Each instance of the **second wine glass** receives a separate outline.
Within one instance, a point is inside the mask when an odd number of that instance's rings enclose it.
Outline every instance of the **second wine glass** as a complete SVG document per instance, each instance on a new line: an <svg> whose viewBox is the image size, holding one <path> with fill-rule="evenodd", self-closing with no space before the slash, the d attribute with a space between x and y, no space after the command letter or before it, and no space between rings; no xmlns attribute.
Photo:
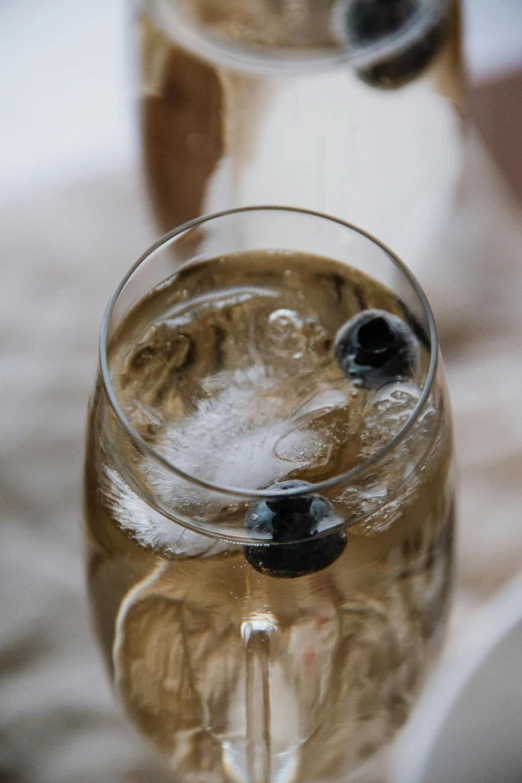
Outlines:
<svg viewBox="0 0 522 783"><path fill-rule="evenodd" d="M273 202L321 211L353 222L381 238L416 270L437 254L454 213L462 163L460 9L458 0L297 0L278 2L267 0L143 0L138 5L136 31L142 152L146 178L157 223L163 232L211 211Z"/></svg>

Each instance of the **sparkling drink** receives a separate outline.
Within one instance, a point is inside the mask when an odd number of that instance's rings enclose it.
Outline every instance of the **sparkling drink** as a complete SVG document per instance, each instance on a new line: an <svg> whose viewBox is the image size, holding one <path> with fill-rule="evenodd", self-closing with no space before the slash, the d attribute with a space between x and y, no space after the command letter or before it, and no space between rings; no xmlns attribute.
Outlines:
<svg viewBox="0 0 522 783"><path fill-rule="evenodd" d="M155 284L130 277L114 303L106 335L106 364L92 400L87 439L85 500L89 585L96 628L115 689L133 722L170 760L182 781L343 780L391 739L405 719L442 642L450 594L454 521L451 422L443 379L434 368L434 332L421 318L406 288L400 295L366 272L361 248L374 243L360 234L354 247L316 241L317 250L330 249L332 257L310 254L309 215L262 210L222 216L214 221L268 219L263 226L228 225L222 245L242 248L230 253L201 235L212 219L175 235L171 248L158 248L168 256ZM274 247L258 246L272 218L296 219L300 242L283 241L282 224L273 227ZM188 261L172 272L174 256ZM116 310L129 285L128 302Z"/></svg>
<svg viewBox="0 0 522 783"><path fill-rule="evenodd" d="M454 210L462 163L460 23L458 3L446 0L255 0L143 0L137 20L140 78L140 125L145 173L157 223L164 232L205 212L228 207L275 203L318 210L355 222L393 247L412 267L435 255Z"/></svg>

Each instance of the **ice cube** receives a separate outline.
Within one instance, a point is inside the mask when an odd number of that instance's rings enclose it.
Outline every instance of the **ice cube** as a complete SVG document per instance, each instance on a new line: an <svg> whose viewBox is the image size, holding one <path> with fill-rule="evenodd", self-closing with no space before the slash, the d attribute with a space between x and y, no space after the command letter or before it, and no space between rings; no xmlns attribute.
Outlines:
<svg viewBox="0 0 522 783"><path fill-rule="evenodd" d="M120 383L123 389L130 383L136 384L139 389L145 390L157 389L173 371L179 369L188 361L193 345L193 341L189 334L181 330L177 324L173 325L166 321L153 326L128 358L126 368L120 379Z"/></svg>
<svg viewBox="0 0 522 783"><path fill-rule="evenodd" d="M370 398L365 414L363 426L360 433L361 443L361 459L368 459L378 450L385 447L400 431L405 425L412 414L420 398L421 390L414 382L399 382L384 386Z"/></svg>
<svg viewBox="0 0 522 783"><path fill-rule="evenodd" d="M264 314L259 313L256 321L257 347L259 356L269 366L274 365L278 370L305 371L321 365L331 360L331 341L326 331L316 318L310 315L302 315L290 308L283 307L276 310L270 310Z"/></svg>
<svg viewBox="0 0 522 783"><path fill-rule="evenodd" d="M328 410L309 414L300 418L297 422L292 422L296 427L279 439L275 447L275 454L281 460L299 465L306 465L323 466L329 462L337 437L335 415L331 417L332 410Z"/></svg>
<svg viewBox="0 0 522 783"><path fill-rule="evenodd" d="M314 470L333 464L346 461L351 450L347 444L350 435L354 435L359 427L363 410L362 401L365 396L364 392L353 389L347 380L342 386L321 390L305 402L287 424L286 431L275 445L275 454L281 460L302 467L306 466ZM342 460L340 452L344 452Z"/></svg>
<svg viewBox="0 0 522 783"><path fill-rule="evenodd" d="M100 477L100 492L117 524L145 547L175 555L183 555L187 557L210 556L222 553L230 546L227 541L199 534L172 521L155 510L150 506L130 488L117 471L105 464Z"/></svg>
<svg viewBox="0 0 522 783"><path fill-rule="evenodd" d="M182 420L166 428L156 446L157 450L171 462L185 472L220 486L226 485L244 488L257 488L266 486L284 477L289 466L282 466L274 454L274 444L281 437L290 401L279 393L273 378L268 377L263 366L254 366L244 371L240 370L227 374L228 382L211 398L199 400L196 409Z"/></svg>

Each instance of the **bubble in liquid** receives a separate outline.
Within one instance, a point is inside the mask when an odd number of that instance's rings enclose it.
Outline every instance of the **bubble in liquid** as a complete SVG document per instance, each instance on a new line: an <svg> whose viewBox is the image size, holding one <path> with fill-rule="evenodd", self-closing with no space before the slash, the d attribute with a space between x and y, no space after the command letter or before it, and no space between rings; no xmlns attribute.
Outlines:
<svg viewBox="0 0 522 783"><path fill-rule="evenodd" d="M303 354L306 348L306 339L302 331L303 325L303 321L296 312L286 308L282 308L272 312L268 318L267 331L266 335L268 348L279 355L289 355L293 358L300 358Z"/></svg>

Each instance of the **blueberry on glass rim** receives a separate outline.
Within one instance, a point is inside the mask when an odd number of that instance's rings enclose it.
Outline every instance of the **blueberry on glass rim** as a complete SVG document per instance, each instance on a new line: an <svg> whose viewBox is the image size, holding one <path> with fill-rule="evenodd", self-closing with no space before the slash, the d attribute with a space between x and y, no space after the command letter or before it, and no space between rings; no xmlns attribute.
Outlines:
<svg viewBox="0 0 522 783"><path fill-rule="evenodd" d="M336 336L334 347L334 354L341 371L357 386L375 389L392 382L405 379L411 376L419 362L419 344L410 327L397 316L382 310L368 309L356 315L340 328Z"/></svg>
<svg viewBox="0 0 522 783"><path fill-rule="evenodd" d="M312 494L304 496L281 496L261 501L251 506L246 515L245 524L246 530L252 533L260 533L271 537L266 544L243 546L244 556L251 566L260 572L274 577L285 578L294 578L318 572L333 563L342 553L346 545L346 533L336 532L315 538L323 520L333 513L331 505L319 495ZM281 491L312 486L309 482L290 480L271 485L268 489ZM276 546L270 545L270 541L276 542Z"/></svg>

